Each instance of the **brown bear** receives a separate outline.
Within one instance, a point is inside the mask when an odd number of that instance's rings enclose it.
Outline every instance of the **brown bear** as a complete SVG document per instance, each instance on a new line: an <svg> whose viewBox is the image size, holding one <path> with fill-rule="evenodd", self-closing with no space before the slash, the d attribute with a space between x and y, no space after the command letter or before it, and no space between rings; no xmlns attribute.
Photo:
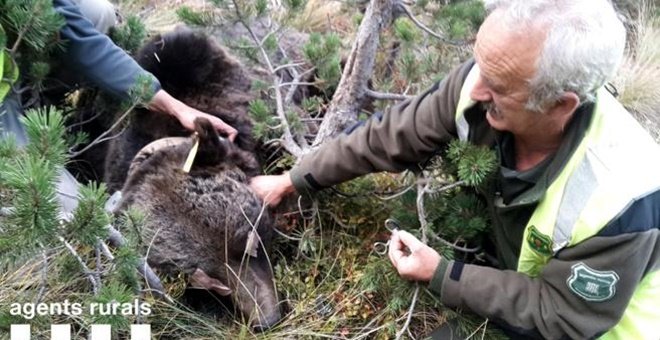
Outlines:
<svg viewBox="0 0 660 340"><path fill-rule="evenodd" d="M187 274L193 286L208 289L224 295L230 295L235 304L256 330L267 329L280 320L281 314L267 250L272 237L274 220L265 207L248 186L249 174L256 171L256 162L253 156L226 140L220 138L208 120L197 119L195 123L196 135L192 137L165 138L154 142L142 149L131 163L118 211L134 207L146 214L145 224L141 231L141 236L149 246L146 259L150 265L161 273L173 276ZM200 143L189 173L182 170L196 138Z"/></svg>

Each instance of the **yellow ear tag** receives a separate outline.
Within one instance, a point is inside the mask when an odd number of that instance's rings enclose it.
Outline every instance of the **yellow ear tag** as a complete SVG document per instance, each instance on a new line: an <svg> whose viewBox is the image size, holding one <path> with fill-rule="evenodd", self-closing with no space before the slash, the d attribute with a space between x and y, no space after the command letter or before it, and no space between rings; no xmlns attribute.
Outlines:
<svg viewBox="0 0 660 340"><path fill-rule="evenodd" d="M197 153L199 144L199 139L197 134L194 135L195 141L190 151L184 164L183 169L184 173L189 173Z"/></svg>

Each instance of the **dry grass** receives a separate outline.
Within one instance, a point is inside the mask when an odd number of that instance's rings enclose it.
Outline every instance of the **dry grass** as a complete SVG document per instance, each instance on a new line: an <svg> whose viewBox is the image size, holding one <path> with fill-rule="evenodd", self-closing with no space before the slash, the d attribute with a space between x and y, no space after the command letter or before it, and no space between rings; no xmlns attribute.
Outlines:
<svg viewBox="0 0 660 340"><path fill-rule="evenodd" d="M214 10L214 6L210 1L204 0L119 0L117 4L119 13L124 16L131 15L137 15L143 21L149 32L153 34L167 32L172 30L178 25L183 24L176 14L176 10L182 6L186 6L196 10Z"/></svg>
<svg viewBox="0 0 660 340"><path fill-rule="evenodd" d="M639 15L632 26L634 30L630 35L635 39L629 43L630 47L626 53L624 60L614 80L615 85L620 94L618 99L626 108L632 112L642 125L646 127L656 140L660 142L660 113L658 109L660 105L660 87L656 84L660 78L660 20L655 14L655 7L647 1L641 1L639 8Z"/></svg>
<svg viewBox="0 0 660 340"><path fill-rule="evenodd" d="M305 9L290 23L291 27L303 32L325 32L338 29L342 31L350 25L349 20L340 15L341 7L341 2L337 1L317 0L309 0L306 5Z"/></svg>

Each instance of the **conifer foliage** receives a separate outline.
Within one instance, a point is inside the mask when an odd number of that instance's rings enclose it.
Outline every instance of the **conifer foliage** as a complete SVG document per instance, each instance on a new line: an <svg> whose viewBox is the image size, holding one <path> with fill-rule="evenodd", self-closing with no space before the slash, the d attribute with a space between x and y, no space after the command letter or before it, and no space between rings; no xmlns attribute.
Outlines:
<svg viewBox="0 0 660 340"><path fill-rule="evenodd" d="M5 36L0 32L0 39L5 40L5 44L1 44L9 55L12 63L21 69L22 77L29 80L32 85L38 88L50 70L48 61L54 49L61 48L57 36L58 29L64 24L63 18L54 11L51 0L2 0L0 4L0 25L4 31Z"/></svg>

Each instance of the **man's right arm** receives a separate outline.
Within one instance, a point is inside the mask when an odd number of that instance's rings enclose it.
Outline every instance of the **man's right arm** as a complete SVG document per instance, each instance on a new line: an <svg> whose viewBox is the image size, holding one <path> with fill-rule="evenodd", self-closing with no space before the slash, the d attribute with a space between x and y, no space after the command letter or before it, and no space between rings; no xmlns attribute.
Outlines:
<svg viewBox="0 0 660 340"><path fill-rule="evenodd" d="M341 135L327 142L314 152L307 155L289 173L292 182L298 192L313 192L357 177L369 173L381 171L399 172L414 167L421 162L426 160L451 139L456 138L455 113L463 83L474 62L471 60L454 69L445 79L420 95L393 106L386 111L381 118L373 117L350 133Z"/></svg>
<svg viewBox="0 0 660 340"><path fill-rule="evenodd" d="M258 196L270 205L277 205L284 196L293 191L301 193L312 193L319 190L372 172L383 171L397 172L410 168L427 159L444 144L456 137L454 117L463 83L475 61L471 60L454 69L447 77L422 94L391 107L385 111L382 117L373 117L349 133L344 133L327 142L318 149L303 157L300 163L292 168L290 172L277 176L259 176L252 179L251 186Z"/></svg>

